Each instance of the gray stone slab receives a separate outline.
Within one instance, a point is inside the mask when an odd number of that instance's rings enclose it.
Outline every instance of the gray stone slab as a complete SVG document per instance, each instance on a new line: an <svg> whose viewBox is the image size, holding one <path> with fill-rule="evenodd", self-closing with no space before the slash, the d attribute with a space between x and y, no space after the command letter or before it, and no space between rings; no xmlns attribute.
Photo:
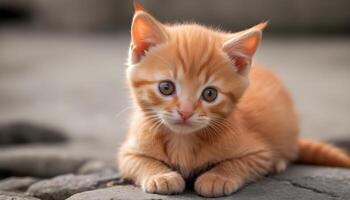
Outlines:
<svg viewBox="0 0 350 200"><path fill-rule="evenodd" d="M227 197L217 198L218 199L224 199L257 200L255 199L264 200L293 200L297 199L302 200L334 200L338 198L324 194L307 189L299 187L293 185L288 182L279 181L267 178L266 179L250 185L242 189L236 193L232 195ZM164 195L150 194L145 193L141 190L133 186L116 186L110 188L102 189L80 193L68 198L68 200L142 200L146 199L173 200L177 200L204 199L193 192L188 191L184 194L168 196Z"/></svg>
<svg viewBox="0 0 350 200"><path fill-rule="evenodd" d="M350 199L350 170L348 169L333 168L329 167L309 166L291 166L286 172L279 175L273 176L274 179L286 181L298 187L306 188L320 193L327 194L331 196L337 197L345 199Z"/></svg>
<svg viewBox="0 0 350 200"><path fill-rule="evenodd" d="M349 199L350 178L350 170L345 169L309 166L295 165L288 168L287 172L277 175L272 175L261 180L255 183L249 184L234 194L228 197L223 197L218 199L229 199L252 200L258 199L261 200L293 200L297 199L302 200L345 200ZM187 191L183 194L167 196L154 194L148 194L136 187L129 185L124 186L118 186L90 191L85 192L73 195L69 200L101 200L138 199L203 199L191 191Z"/></svg>
<svg viewBox="0 0 350 200"><path fill-rule="evenodd" d="M116 166L115 167L115 162L113 162L114 164L109 163L99 160L92 160L88 161L84 164L77 170L77 174L88 174L102 172L108 170L115 170Z"/></svg>
<svg viewBox="0 0 350 200"><path fill-rule="evenodd" d="M73 142L75 143L55 144L42 144L4 147L0 148L0 177L15 176L27 176L42 177L46 178L69 173L91 173L104 170L107 168L111 170L115 167L115 158L116 150L105 149L104 146L97 144L93 142L89 143L83 142Z"/></svg>
<svg viewBox="0 0 350 200"><path fill-rule="evenodd" d="M40 199L33 197L31 197L21 193L8 192L0 191L0 200L40 200Z"/></svg>
<svg viewBox="0 0 350 200"><path fill-rule="evenodd" d="M0 180L0 191L26 191L28 187L40 180L39 179L31 177L12 177L2 180Z"/></svg>
<svg viewBox="0 0 350 200"><path fill-rule="evenodd" d="M27 193L31 195L39 198L43 200L63 200L69 197L74 194L90 190L111 186L114 184L118 184L121 180L118 174L110 171L104 173L85 175L71 175L73 174L59 176L51 179L41 181L36 183L27 189Z"/></svg>
<svg viewBox="0 0 350 200"><path fill-rule="evenodd" d="M70 151L72 149L65 145L50 145L41 145L39 146L23 146L19 147L17 146L5 148L1 148L0 155L0 175L2 171L12 175L23 176L48 177L56 176L61 174L72 173L79 169L89 158L83 154Z"/></svg>

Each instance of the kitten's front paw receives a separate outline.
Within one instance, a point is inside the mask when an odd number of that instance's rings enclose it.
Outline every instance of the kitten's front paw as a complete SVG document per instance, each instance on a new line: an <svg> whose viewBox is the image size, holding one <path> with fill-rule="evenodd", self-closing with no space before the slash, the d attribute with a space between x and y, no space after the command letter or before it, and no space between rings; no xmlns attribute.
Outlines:
<svg viewBox="0 0 350 200"><path fill-rule="evenodd" d="M214 197L227 196L231 194L240 188L243 185L239 182L217 174L213 173L208 172L210 173L205 173L197 178L196 182L195 183L195 189L198 194L205 197Z"/></svg>
<svg viewBox="0 0 350 200"><path fill-rule="evenodd" d="M142 184L142 188L145 192L149 193L166 194L174 194L183 192L185 188L185 182L181 175L179 173L175 172L170 172L168 173L160 174L149 177L144 180Z"/></svg>

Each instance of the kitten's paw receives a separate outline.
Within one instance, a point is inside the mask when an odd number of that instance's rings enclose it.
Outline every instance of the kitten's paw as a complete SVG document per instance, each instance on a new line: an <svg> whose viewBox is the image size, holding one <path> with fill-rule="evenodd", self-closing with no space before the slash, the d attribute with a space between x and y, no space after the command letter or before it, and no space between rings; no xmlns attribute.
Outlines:
<svg viewBox="0 0 350 200"><path fill-rule="evenodd" d="M174 194L183 192L185 188L185 182L183 178L179 173L175 172L170 172L168 173L160 174L149 177L144 180L142 184L142 188L145 192L149 193L166 194Z"/></svg>
<svg viewBox="0 0 350 200"><path fill-rule="evenodd" d="M274 166L274 172L276 173L280 173L286 170L287 166L287 162L283 160L279 160L281 161L277 161Z"/></svg>
<svg viewBox="0 0 350 200"><path fill-rule="evenodd" d="M205 197L214 197L227 196L238 190L242 185L243 184L239 182L220 175L218 175L214 173L204 173L204 174L198 177L195 183L195 189L198 194Z"/></svg>

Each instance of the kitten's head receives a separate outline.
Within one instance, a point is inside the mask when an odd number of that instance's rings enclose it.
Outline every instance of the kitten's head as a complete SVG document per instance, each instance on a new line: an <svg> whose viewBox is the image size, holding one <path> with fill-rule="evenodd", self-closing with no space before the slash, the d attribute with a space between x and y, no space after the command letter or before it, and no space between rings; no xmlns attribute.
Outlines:
<svg viewBox="0 0 350 200"><path fill-rule="evenodd" d="M248 77L253 56L261 39L262 30L267 23L260 24L244 31L233 34L211 29L195 24L165 25L158 21L138 5L132 23L131 34L132 38L129 57L129 66L127 72L130 87L134 98L144 114L151 120L163 125L175 133L191 133L210 127L223 126L224 119L231 114L237 102L243 94L249 84Z"/></svg>

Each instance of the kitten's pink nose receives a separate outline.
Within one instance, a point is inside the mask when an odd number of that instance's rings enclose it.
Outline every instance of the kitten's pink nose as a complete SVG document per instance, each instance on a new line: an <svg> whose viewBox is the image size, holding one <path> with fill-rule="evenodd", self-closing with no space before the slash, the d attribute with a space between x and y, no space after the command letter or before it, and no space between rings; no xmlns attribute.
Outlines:
<svg viewBox="0 0 350 200"><path fill-rule="evenodd" d="M182 102L180 106L178 111L177 111L183 120L185 121L190 118L193 114L193 106L191 102Z"/></svg>
<svg viewBox="0 0 350 200"><path fill-rule="evenodd" d="M185 121L190 118L193 114L193 112L190 112L178 111L179 114L184 121Z"/></svg>

